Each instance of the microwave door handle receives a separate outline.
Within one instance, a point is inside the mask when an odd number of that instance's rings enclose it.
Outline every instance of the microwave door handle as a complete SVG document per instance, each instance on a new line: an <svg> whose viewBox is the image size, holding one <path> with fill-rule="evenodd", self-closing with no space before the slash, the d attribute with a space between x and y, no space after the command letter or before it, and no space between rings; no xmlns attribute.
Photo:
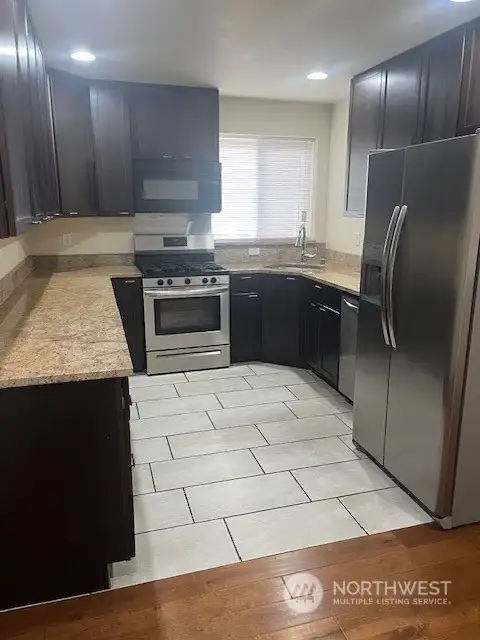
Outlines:
<svg viewBox="0 0 480 640"><path fill-rule="evenodd" d="M210 297L214 295L224 294L229 292L229 286L218 286L216 287L200 287L197 289L183 289L179 288L174 290L170 289L144 289L144 295L157 299L164 299L175 298L177 299L193 297Z"/></svg>

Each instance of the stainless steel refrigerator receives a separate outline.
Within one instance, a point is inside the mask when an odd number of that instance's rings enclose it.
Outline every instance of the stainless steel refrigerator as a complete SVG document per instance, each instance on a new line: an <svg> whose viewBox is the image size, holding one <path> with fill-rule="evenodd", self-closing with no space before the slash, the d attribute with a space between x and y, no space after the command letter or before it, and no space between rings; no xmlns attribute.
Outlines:
<svg viewBox="0 0 480 640"><path fill-rule="evenodd" d="M480 300L477 291L480 226L480 135L473 135L394 150L371 153L369 161L365 238L362 268L355 389L353 438L355 442L380 464L446 528L480 520Z"/></svg>

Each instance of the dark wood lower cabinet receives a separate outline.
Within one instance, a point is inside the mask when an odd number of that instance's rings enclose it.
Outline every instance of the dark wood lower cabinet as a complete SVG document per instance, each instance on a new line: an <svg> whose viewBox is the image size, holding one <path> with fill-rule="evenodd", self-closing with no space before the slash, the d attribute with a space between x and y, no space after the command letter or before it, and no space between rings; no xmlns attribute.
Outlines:
<svg viewBox="0 0 480 640"><path fill-rule="evenodd" d="M262 361L298 367L302 365L301 352L301 331L303 312L302 306L303 300L303 278L290 276L270 275L264 277L262 287Z"/></svg>
<svg viewBox="0 0 480 640"><path fill-rule="evenodd" d="M142 281L140 277L131 277L129 278L112 278L112 284L117 304L121 317L132 361L134 372L146 372L146 356L143 300Z"/></svg>
<svg viewBox="0 0 480 640"><path fill-rule="evenodd" d="M106 379L84 382L75 382L0 390L0 405L2 409L2 427L0 431L0 541L3 552L0 579L0 610L109 588L108 565L113 562L131 559L135 554L133 504L129 426L129 396L127 379Z"/></svg>
<svg viewBox="0 0 480 640"><path fill-rule="evenodd" d="M249 293L233 293L231 296L231 321L230 325L231 333L231 359L232 363L256 361L261 359L262 349L262 314L261 297L258 292L253 292Z"/></svg>
<svg viewBox="0 0 480 640"><path fill-rule="evenodd" d="M309 288L303 328L302 351L304 362L329 383L336 387L338 386L338 375L339 371L341 314L340 310L341 298L340 292L330 287L322 285L314 285Z"/></svg>

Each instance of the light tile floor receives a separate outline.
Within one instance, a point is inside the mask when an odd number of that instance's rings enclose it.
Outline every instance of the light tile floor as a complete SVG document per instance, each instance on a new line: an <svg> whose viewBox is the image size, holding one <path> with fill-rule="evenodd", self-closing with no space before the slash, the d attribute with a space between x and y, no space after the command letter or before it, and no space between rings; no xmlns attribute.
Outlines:
<svg viewBox="0 0 480 640"><path fill-rule="evenodd" d="M251 363L223 369L151 377L135 375L130 381L133 404L131 427L132 450L136 465L133 470L136 543L136 558L113 566L113 587L120 587L298 549L428 522L431 518L372 462L356 449L352 441L352 407L334 390L309 372L276 365Z"/></svg>

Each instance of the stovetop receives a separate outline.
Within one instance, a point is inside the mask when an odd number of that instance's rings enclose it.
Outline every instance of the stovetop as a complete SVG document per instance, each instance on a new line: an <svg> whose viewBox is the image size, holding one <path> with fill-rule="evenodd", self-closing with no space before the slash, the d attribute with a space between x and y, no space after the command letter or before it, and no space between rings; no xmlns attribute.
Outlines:
<svg viewBox="0 0 480 640"><path fill-rule="evenodd" d="M137 265L145 278L152 278L166 276L173 276L177 277L188 276L197 276L215 274L227 274L228 270L212 261L204 262L180 262L176 263L170 262L157 262L149 264L139 264Z"/></svg>

